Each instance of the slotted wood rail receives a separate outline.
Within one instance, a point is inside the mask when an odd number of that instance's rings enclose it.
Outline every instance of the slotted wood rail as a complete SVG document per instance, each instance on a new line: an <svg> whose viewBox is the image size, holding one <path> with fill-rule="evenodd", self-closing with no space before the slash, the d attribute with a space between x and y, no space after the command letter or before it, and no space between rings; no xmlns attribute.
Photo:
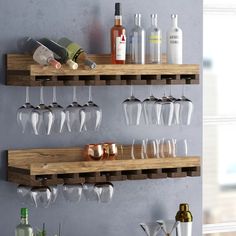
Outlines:
<svg viewBox="0 0 236 236"><path fill-rule="evenodd" d="M124 152L122 156L118 156L116 160L90 161L84 161L83 152L84 152L83 148L45 149L13 150L8 150L8 181L31 186L38 186L58 184L69 183L71 184L89 182L91 183L111 181L134 180L145 179L149 178L151 179L184 177L189 176L191 177L200 175L200 157L195 156L183 157L156 158L131 160L130 157L131 146L123 146Z"/></svg>
<svg viewBox="0 0 236 236"><path fill-rule="evenodd" d="M111 60L109 55L89 55L89 57L97 63L97 67L93 70L80 66L79 69L75 70L70 69L67 65L63 65L61 69L57 70L50 66L40 66L34 62L31 55L19 54L6 54L6 84L16 86L62 86L66 85L70 86L93 85L154 85L177 84L199 84L199 73L200 69L198 64L184 64L178 65L170 64L166 64L166 59L163 54L162 64L151 64L139 65L135 64L115 65L109 64Z"/></svg>

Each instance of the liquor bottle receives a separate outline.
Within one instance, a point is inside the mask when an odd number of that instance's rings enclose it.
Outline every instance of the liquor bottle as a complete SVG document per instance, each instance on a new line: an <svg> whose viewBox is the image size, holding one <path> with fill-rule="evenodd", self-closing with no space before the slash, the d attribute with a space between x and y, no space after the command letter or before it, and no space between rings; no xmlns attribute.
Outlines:
<svg viewBox="0 0 236 236"><path fill-rule="evenodd" d="M126 58L126 30L122 25L121 5L121 3L115 3L115 21L114 25L111 29L110 36L111 34L111 60L112 64L125 64Z"/></svg>
<svg viewBox="0 0 236 236"><path fill-rule="evenodd" d="M179 210L176 215L176 221L179 221L180 223L181 236L192 236L192 224L193 218L191 212L189 210L189 205L185 203L183 203L179 205Z"/></svg>
<svg viewBox="0 0 236 236"><path fill-rule="evenodd" d="M67 38L61 38L58 42L58 44L62 46L67 49L69 56L70 59L76 62L80 65L85 65L92 69L93 69L96 67L96 63L89 59L88 56L81 47L80 45L74 42L73 42Z"/></svg>
<svg viewBox="0 0 236 236"><path fill-rule="evenodd" d="M162 40L161 31L158 27L158 23L157 14L151 14L151 26L148 30L147 34L148 42L147 49L147 53L148 63L159 64L161 63L161 42Z"/></svg>
<svg viewBox="0 0 236 236"><path fill-rule="evenodd" d="M183 36L182 31L178 26L178 15L174 14L172 14L171 17L172 22L172 26L168 32L167 33L167 59L169 64L182 64L182 51L183 45L182 47L183 41Z"/></svg>
<svg viewBox="0 0 236 236"><path fill-rule="evenodd" d="M24 40L24 44L23 47L25 51L32 54L33 56L34 61L41 65L51 65L57 69L60 69L61 67L61 63L56 60L55 59L52 51L39 42L29 37Z"/></svg>
<svg viewBox="0 0 236 236"><path fill-rule="evenodd" d="M141 23L141 14L135 14L134 18L135 26L132 30L130 36L129 41L130 39L130 51L131 63L138 64L145 64L145 40L146 34L144 28L142 28Z"/></svg>
<svg viewBox="0 0 236 236"><path fill-rule="evenodd" d="M15 236L33 236L33 230L31 226L29 225L28 220L28 209L26 208L21 208L21 220L20 224L16 227L15 232Z"/></svg>
<svg viewBox="0 0 236 236"><path fill-rule="evenodd" d="M67 64L71 69L76 70L78 68L78 64L69 58L69 55L67 49L63 47L57 43L52 40L46 38L42 38L40 41L41 43L56 54L55 57L57 60L64 64Z"/></svg>

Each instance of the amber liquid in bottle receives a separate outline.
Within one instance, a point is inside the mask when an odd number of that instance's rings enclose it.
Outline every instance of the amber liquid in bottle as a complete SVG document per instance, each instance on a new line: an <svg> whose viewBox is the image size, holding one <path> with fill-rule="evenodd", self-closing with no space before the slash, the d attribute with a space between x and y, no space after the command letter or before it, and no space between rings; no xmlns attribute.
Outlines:
<svg viewBox="0 0 236 236"><path fill-rule="evenodd" d="M120 3L116 3L115 6L115 23L114 25L111 29L111 60L112 64L125 64L126 58L126 30L122 25L121 6L121 4Z"/></svg>

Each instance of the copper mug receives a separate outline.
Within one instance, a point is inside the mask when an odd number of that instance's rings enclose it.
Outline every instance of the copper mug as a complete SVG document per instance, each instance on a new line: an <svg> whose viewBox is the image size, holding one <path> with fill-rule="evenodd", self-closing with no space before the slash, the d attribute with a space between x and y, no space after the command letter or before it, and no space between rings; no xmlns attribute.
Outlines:
<svg viewBox="0 0 236 236"><path fill-rule="evenodd" d="M103 146L103 159L110 160L115 160L117 158L118 152L117 145L114 143L104 143Z"/></svg>
<svg viewBox="0 0 236 236"><path fill-rule="evenodd" d="M101 144L88 144L87 146L86 144L85 150L85 154L84 152L85 156L84 154L86 160L91 161L98 161L102 159L103 159L104 155L103 145Z"/></svg>

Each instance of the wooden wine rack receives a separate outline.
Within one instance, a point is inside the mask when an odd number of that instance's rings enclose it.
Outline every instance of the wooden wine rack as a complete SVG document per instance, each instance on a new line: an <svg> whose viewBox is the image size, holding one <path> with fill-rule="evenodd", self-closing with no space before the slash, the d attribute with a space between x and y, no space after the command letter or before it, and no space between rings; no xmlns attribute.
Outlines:
<svg viewBox="0 0 236 236"><path fill-rule="evenodd" d="M199 65L193 64L183 64L179 65L173 64L166 64L166 56L162 57L163 64L147 64L143 65L133 64L117 65L109 64L111 60L109 55L89 55L89 57L97 63L97 67L93 70L80 66L79 69L75 70L70 69L67 65L63 65L61 69L57 70L50 66L42 66L38 65L33 61L32 56L23 54L6 54L6 84L16 86L62 86L66 85L70 86L93 85L154 85L177 84L199 84L199 74L200 70Z"/></svg>
<svg viewBox="0 0 236 236"><path fill-rule="evenodd" d="M118 155L117 160L89 161L84 161L83 152L83 148L46 149L12 150L8 150L8 181L31 186L38 186L59 184L68 183L72 184L88 182L93 183L99 182L128 180L151 179L184 177L189 176L200 176L200 157L195 156L183 157L156 158L144 159L138 158L140 159L130 160L131 146L123 146L123 152L122 157ZM138 147L135 151L136 155L140 151Z"/></svg>

